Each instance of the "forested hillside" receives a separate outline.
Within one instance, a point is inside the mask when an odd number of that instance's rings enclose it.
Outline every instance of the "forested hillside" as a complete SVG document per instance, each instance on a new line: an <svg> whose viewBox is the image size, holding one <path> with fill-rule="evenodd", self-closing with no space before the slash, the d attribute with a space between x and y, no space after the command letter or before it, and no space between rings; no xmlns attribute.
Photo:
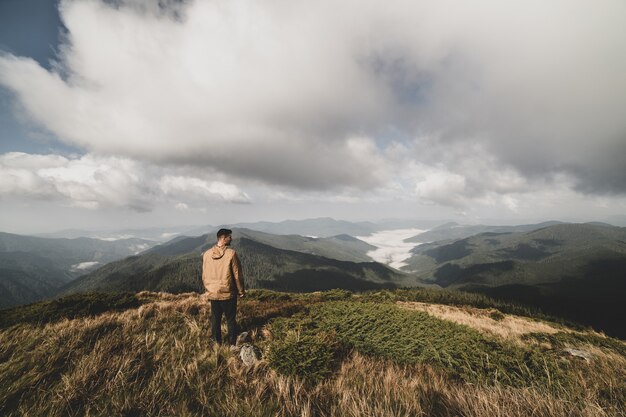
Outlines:
<svg viewBox="0 0 626 417"><path fill-rule="evenodd" d="M327 258L311 254L277 248L243 237L233 239L233 246L237 251L241 259L246 284L251 288L267 288L294 291L314 291L335 288L358 290L381 288L392 288L414 284L414 277L395 271L381 264L373 262L364 262L358 263ZM70 283L61 290L61 294L98 290L103 291L136 291L145 290L174 292L201 291L201 253L214 243L207 243L207 237L177 239L169 245L162 245L145 254L111 263Z"/></svg>
<svg viewBox="0 0 626 417"><path fill-rule="evenodd" d="M506 233L484 233L464 239L423 244L415 248L405 270L415 273L421 282L435 284L441 287L483 292L499 297L538 306L545 310L596 326L617 335L626 337L626 328L620 318L626 316L626 309L623 301L626 294L626 228L594 224L558 224L528 232Z"/></svg>
<svg viewBox="0 0 626 417"><path fill-rule="evenodd" d="M4 233L0 233L0 308L32 302L54 295L59 288L86 272L112 261L146 250L152 246L155 242L139 239L126 239L111 241L87 238L65 239L42 238Z"/></svg>

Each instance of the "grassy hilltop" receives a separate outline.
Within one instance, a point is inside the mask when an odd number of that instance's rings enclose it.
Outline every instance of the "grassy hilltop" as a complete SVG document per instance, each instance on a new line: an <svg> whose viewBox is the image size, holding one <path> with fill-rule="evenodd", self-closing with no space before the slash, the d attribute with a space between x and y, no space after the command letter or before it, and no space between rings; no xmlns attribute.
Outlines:
<svg viewBox="0 0 626 417"><path fill-rule="evenodd" d="M259 364L247 368L235 354L210 342L209 305L199 294L138 293L73 295L67 298L0 311L0 415L88 416L105 415L144 416L420 416L626 416L626 345L619 340L551 321L526 308L495 301L484 296L444 291L400 290L355 294L340 290L308 294L288 294L255 289L240 303L238 318L242 329L250 332L264 356Z"/></svg>

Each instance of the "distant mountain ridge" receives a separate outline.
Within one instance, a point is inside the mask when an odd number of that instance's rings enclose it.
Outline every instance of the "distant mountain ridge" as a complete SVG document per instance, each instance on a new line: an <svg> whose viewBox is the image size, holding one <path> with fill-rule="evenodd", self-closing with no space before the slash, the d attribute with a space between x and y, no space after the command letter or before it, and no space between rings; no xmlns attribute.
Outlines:
<svg viewBox="0 0 626 417"><path fill-rule="evenodd" d="M272 222L267 221L234 223L218 225L207 225L156 227L139 229L93 230L68 229L52 233L37 234L36 237L57 238L68 238L87 237L113 240L133 237L165 242L177 236L183 236L192 237L215 233L219 228L223 227L232 229L236 228L252 230L279 235L296 235L316 237L330 237L343 234L354 236L368 235L377 231L394 229L413 228L428 228L436 226L440 222L400 219L386 219L375 222L354 222L343 220L338 220L328 217Z"/></svg>
<svg viewBox="0 0 626 417"><path fill-rule="evenodd" d="M446 240L461 239L483 233L501 233L524 232L564 223L557 221L549 221L536 224L529 224L512 226L504 225L499 226L487 225L463 225L453 222L449 222L407 239L404 242L424 243L425 242L434 242Z"/></svg>
<svg viewBox="0 0 626 417"><path fill-rule="evenodd" d="M345 234L353 236L370 234L380 229L379 226L371 222L352 222L325 217L326 218L319 218L299 220L287 220L279 222L266 222L244 223L233 224L232 227L237 228L244 228L269 233L281 235L291 235L295 234L303 236L324 237L329 237L341 234Z"/></svg>
<svg viewBox="0 0 626 417"><path fill-rule="evenodd" d="M50 238L64 238L73 239L83 237L111 241L129 239L133 238L159 242L166 242L177 236L183 235L192 236L203 234L215 227L208 225L206 226L183 226L161 227L138 228L110 230L95 230L67 229L49 233L40 233L32 235L33 237Z"/></svg>
<svg viewBox="0 0 626 417"><path fill-rule="evenodd" d="M0 308L36 301L53 295L58 288L97 266L143 251L151 247L155 242L139 239L128 239L113 241L106 241L88 238L66 239L48 239L0 232Z"/></svg>

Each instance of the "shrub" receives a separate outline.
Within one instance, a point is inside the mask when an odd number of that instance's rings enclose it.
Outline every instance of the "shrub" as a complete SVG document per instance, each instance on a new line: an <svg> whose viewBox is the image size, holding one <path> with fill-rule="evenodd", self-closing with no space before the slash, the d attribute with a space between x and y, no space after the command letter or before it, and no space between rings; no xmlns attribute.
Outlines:
<svg viewBox="0 0 626 417"><path fill-rule="evenodd" d="M284 301L293 300L294 298L293 294L279 292L263 289L251 289L247 291L246 298L251 299L262 301Z"/></svg>
<svg viewBox="0 0 626 417"><path fill-rule="evenodd" d="M495 311L490 312L489 315L490 318L496 321L500 321L504 319L505 317L505 315L501 312L497 310L493 310Z"/></svg>
<svg viewBox="0 0 626 417"><path fill-rule="evenodd" d="M334 289L325 291L320 294L321 300L326 301L333 301L346 300L352 298L352 292L344 289Z"/></svg>
<svg viewBox="0 0 626 417"><path fill-rule="evenodd" d="M339 363L340 353L340 345L332 333L325 332L313 335L290 330L284 338L273 342L269 345L267 357L271 367L283 375L298 376L310 383L318 383L332 375Z"/></svg>

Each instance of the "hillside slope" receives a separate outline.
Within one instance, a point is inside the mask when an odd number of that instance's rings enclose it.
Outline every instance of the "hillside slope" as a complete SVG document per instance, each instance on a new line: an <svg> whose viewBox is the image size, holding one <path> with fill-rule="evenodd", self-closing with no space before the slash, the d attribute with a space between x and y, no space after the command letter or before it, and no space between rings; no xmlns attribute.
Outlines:
<svg viewBox="0 0 626 417"><path fill-rule="evenodd" d="M359 262L372 262L371 258L366 253L376 248L375 247L349 235L340 235L323 238L318 238L296 235L277 235L244 228L234 228L233 233L233 239L246 238L280 249L296 251L344 261ZM205 234L197 237L179 237L149 250L149 252L167 255L178 255L192 253L201 253L216 242L213 234Z"/></svg>
<svg viewBox="0 0 626 417"><path fill-rule="evenodd" d="M358 290L404 286L415 280L410 275L399 273L383 265L373 262L362 262L358 263L327 258L305 253L277 248L240 236L233 240L233 246L237 251L242 262L244 278L247 286L251 288L266 288L295 291L314 291L335 288ZM138 291L145 290L174 292L201 291L201 253L212 245L205 236L194 238L177 239L169 244L156 247L142 255L129 258L109 264L70 283L61 289L60 294L65 294L97 290L102 291Z"/></svg>
<svg viewBox="0 0 626 417"><path fill-rule="evenodd" d="M89 238L63 239L42 238L4 233L0 233L0 308L36 301L53 295L58 288L97 266L143 251L152 246L155 242L139 239L126 239L114 241L107 241Z"/></svg>
<svg viewBox="0 0 626 417"><path fill-rule="evenodd" d="M566 278L583 278L585 274L594 272L589 269L603 262L626 260L626 228L610 227L585 224L561 224L523 233L485 233L452 242L437 242L418 246L412 250L413 256L407 261L408 265L404 269L409 270L443 287L464 285L468 282L494 286L512 283L529 285L558 282Z"/></svg>
<svg viewBox="0 0 626 417"><path fill-rule="evenodd" d="M346 234L354 236L368 234L378 230L378 226L370 222L357 222L357 223L325 217L326 218L318 218L298 220L287 220L279 222L271 222L239 223L232 226L236 228L245 228L268 233L280 235L296 235L320 237L329 237L341 234Z"/></svg>
<svg viewBox="0 0 626 417"><path fill-rule="evenodd" d="M407 242L421 243L426 242L434 242L446 240L454 240L466 238L475 235L485 233L503 233L526 232L535 230L559 224L562 222L550 221L537 224L520 225L514 226L503 225L499 226L485 225L461 225L454 222L446 223L405 240Z"/></svg>
<svg viewBox="0 0 626 417"><path fill-rule="evenodd" d="M253 291L239 303L239 323L262 355L259 363L247 367L234 351L210 343L210 305L198 294L149 293L77 297L0 312L0 414L7 416L30 415L63 416L108 415L287 416L366 416L426 415L435 417L468 416L606 417L623 415L626 408L626 345L620 341L589 332L473 306L456 309L431 302L435 296L448 303L472 300L463 294L411 291L370 293L357 295L342 291L304 295ZM489 333L500 324L516 323L512 333ZM474 319L466 324L460 324L463 315ZM482 304L489 300L476 296L474 300Z"/></svg>
<svg viewBox="0 0 626 417"><path fill-rule="evenodd" d="M416 246L405 270L414 272L424 283L436 284L442 287L484 292L496 296L532 304L557 313L565 312L573 319L596 325L619 335L626 335L626 329L619 318L626 313L623 302L626 291L626 228L588 224L558 224L529 232L507 233L485 233L460 240L425 244Z"/></svg>

